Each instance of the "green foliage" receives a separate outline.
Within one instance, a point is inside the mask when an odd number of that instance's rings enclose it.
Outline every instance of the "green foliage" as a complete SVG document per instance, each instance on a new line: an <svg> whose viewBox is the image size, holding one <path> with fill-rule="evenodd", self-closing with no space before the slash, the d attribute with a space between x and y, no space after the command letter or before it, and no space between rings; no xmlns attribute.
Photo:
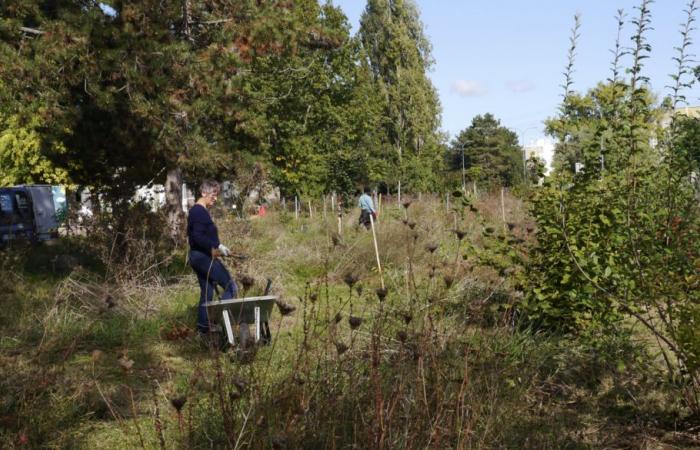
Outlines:
<svg viewBox="0 0 700 450"><path fill-rule="evenodd" d="M7 186L19 184L68 184L70 180L66 170L55 166L45 155L42 151L42 142L36 130L36 126L29 125L21 126L16 116L5 120L0 120L0 160L0 165L3 169L0 175L0 186ZM58 148L52 152L61 154L65 149Z"/></svg>
<svg viewBox="0 0 700 450"><path fill-rule="evenodd" d="M633 39L636 45L629 83L618 81L599 86L584 96L571 93L564 99L560 116L547 122L549 131L560 139L554 175L534 194L532 211L537 223L538 246L532 254L532 263L528 269L529 291L522 305L531 320L546 327L583 334L598 339L625 332L627 323L640 323L654 336L671 376L678 379L686 404L695 411L700 410L699 358L700 338L696 322L700 294L697 277L700 230L700 212L692 173L696 166L694 154L694 124L671 111L655 106L646 88L642 86L641 63L649 49L642 35L649 27L649 1L643 1L639 9L639 18L632 22L638 29ZM573 174L572 162L583 162L583 171ZM696 8L693 2L687 11L690 23ZM663 128L659 119L664 112L670 123ZM676 104L673 100L663 107Z"/></svg>
<svg viewBox="0 0 700 450"><path fill-rule="evenodd" d="M425 190L436 185L438 181L440 158L442 151L441 137L438 132L440 107L437 94L426 73L433 64L430 44L424 33L418 10L413 0L369 0L361 19L359 36L370 64L375 89L382 97L382 112L386 119L380 122L387 140L382 150L391 170L383 175L392 181L400 182L403 187L416 191Z"/></svg>
<svg viewBox="0 0 700 450"><path fill-rule="evenodd" d="M501 125L499 121L492 114L488 113L483 116L479 115L475 117L469 127L460 132L452 143L448 154L449 166L452 170L462 170L462 149L464 153L464 167L469 173L469 179L481 183L493 182L505 186L513 186L523 180L523 151L518 142L516 133Z"/></svg>

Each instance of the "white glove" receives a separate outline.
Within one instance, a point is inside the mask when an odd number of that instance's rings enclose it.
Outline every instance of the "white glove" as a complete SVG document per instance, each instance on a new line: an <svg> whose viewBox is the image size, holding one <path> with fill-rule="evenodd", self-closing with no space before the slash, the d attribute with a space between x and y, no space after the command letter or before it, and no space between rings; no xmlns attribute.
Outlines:
<svg viewBox="0 0 700 450"><path fill-rule="evenodd" d="M218 248L218 249L223 256L230 256L230 251L227 247L222 244L220 244Z"/></svg>

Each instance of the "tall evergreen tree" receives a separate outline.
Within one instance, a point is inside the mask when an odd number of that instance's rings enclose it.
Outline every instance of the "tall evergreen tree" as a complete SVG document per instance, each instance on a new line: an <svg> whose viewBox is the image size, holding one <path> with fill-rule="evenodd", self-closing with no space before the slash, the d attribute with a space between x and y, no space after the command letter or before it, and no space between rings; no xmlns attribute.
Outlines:
<svg viewBox="0 0 700 450"><path fill-rule="evenodd" d="M523 180L523 151L518 141L516 133L503 126L491 113L475 116L469 127L460 132L456 139L452 142L449 157L450 168L454 170L461 169L462 163L462 152L464 156L464 167L471 175L472 181L483 182L495 182L507 186L511 186Z"/></svg>
<svg viewBox="0 0 700 450"><path fill-rule="evenodd" d="M435 183L435 177L440 161L440 136L438 132L440 109L437 95L426 73L432 66L431 46L424 32L417 7L412 0L369 0L361 18L359 34L364 48L368 56L377 88L383 94L386 119L383 124L389 142L392 155L388 160L392 161L394 169L385 175L393 179L399 185L403 184L412 189L426 189Z"/></svg>

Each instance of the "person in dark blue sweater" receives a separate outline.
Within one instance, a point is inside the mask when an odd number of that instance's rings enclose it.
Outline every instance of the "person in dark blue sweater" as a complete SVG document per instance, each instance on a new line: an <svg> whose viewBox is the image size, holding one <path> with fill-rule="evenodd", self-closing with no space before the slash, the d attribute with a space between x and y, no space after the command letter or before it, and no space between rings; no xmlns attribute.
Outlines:
<svg viewBox="0 0 700 450"><path fill-rule="evenodd" d="M197 324L198 332L207 333L210 325L205 303L212 301L216 284L224 290L220 296L221 300L235 298L237 291L237 286L228 271L219 258L223 256L228 256L230 252L219 240L217 228L208 211L217 201L220 187L216 181L206 180L201 185L201 196L193 207L189 210L187 230L189 245L189 263L197 276L200 287L200 295Z"/></svg>

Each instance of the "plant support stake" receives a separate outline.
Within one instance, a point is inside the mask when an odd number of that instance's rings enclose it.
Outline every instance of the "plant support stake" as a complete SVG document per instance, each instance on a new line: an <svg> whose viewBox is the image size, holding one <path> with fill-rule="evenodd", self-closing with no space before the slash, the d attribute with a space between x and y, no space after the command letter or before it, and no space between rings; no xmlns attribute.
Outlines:
<svg viewBox="0 0 700 450"><path fill-rule="evenodd" d="M380 276L381 288L384 290L385 286L381 266L377 240L376 236L374 220L372 214L369 215L371 224L374 246L375 252L379 274Z"/></svg>

